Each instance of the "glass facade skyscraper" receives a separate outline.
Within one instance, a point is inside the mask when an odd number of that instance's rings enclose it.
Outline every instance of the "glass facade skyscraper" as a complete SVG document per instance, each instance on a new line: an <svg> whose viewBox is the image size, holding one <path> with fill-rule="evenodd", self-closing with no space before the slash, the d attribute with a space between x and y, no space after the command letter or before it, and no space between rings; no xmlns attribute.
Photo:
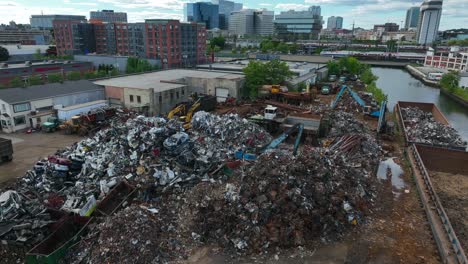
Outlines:
<svg viewBox="0 0 468 264"><path fill-rule="evenodd" d="M220 27L219 18L219 6L208 2L198 2L194 3L189 3L185 4L184 8L185 14L185 20L189 22L205 23L207 29L212 29Z"/></svg>

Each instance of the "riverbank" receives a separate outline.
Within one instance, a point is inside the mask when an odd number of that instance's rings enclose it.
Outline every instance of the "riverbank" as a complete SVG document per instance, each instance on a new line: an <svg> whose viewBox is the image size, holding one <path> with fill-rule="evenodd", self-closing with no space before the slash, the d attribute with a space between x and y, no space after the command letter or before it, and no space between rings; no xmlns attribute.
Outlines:
<svg viewBox="0 0 468 264"><path fill-rule="evenodd" d="M441 93L447 96L453 100L457 102L467 108L468 108L468 101L454 94L449 92L446 90L442 88L441 89Z"/></svg>
<svg viewBox="0 0 468 264"><path fill-rule="evenodd" d="M389 109L393 109L395 105L399 101L408 101L434 103L439 108L449 121L452 126L462 135L465 140L468 140L468 108L441 92L441 89L430 86L425 84L411 75L405 68L396 69L392 68L376 67L372 67L373 73L379 77L377 81L377 86L383 90L388 96L388 105Z"/></svg>
<svg viewBox="0 0 468 264"><path fill-rule="evenodd" d="M410 65L406 65L406 68L407 70L412 76L421 81L425 84L430 86L440 88L439 82L427 79L426 74L419 70L417 68Z"/></svg>

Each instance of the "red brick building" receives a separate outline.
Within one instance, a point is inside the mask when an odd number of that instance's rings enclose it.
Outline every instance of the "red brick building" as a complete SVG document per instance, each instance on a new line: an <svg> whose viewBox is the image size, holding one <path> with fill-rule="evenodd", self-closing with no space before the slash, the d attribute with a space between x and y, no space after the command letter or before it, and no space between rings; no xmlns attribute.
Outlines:
<svg viewBox="0 0 468 264"><path fill-rule="evenodd" d="M150 19L145 21L145 23L104 23L100 21L92 20L90 24L80 24L80 21L54 21L54 28L56 32L57 53L60 55L69 54L78 54L86 52L95 52L99 54L112 54L128 56L134 56L152 59L160 60L164 68L183 67L204 63L206 62L206 44L207 36L205 24L189 23L182 23L177 20ZM89 36L90 32L92 32L92 37Z"/></svg>
<svg viewBox="0 0 468 264"><path fill-rule="evenodd" d="M54 31L54 37L57 49L57 54L59 55L74 54L78 48L74 40L74 35L77 35L73 31L73 25L75 25L86 22L86 20L55 20L52 22Z"/></svg>

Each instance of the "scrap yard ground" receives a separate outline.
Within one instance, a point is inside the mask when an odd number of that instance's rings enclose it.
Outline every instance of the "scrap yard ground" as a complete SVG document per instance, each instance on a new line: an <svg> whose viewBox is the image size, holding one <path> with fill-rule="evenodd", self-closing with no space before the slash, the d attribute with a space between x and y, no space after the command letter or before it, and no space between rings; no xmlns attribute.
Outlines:
<svg viewBox="0 0 468 264"><path fill-rule="evenodd" d="M436 263L440 262L435 244L430 233L430 228L420 204L410 171L406 165L403 153L404 146L401 140L392 142L383 142L394 150L385 156L395 157L404 170L402 178L405 183L404 191L395 189L391 179L382 181L378 188L378 195L375 201L375 206L371 209L364 222L355 227L340 240L332 242L308 241L307 246L288 249L279 249L275 252L261 255L233 257L224 254L222 249L215 245L195 248L186 260L176 261L180 263L323 263ZM33 134L14 134L15 159L13 163L2 165L1 174L3 182L23 175L34 163L38 158L53 154L57 150L78 141L80 137L63 135L59 133L48 134L40 133ZM229 113L236 112L243 116L255 113L260 113L265 105L260 103L255 103L231 107L225 106L218 108L217 112ZM358 117L370 127L376 128L376 119ZM400 196L394 194L400 191Z"/></svg>
<svg viewBox="0 0 468 264"><path fill-rule="evenodd" d="M62 133L39 133L28 134L24 133L7 134L1 134L0 137L11 139L13 144L14 152L14 157L12 161L4 164L0 164L0 187L8 184L20 177L25 175L26 171L30 170L37 161L49 155L53 154L58 150L73 144L81 139L81 137L74 135L65 135Z"/></svg>

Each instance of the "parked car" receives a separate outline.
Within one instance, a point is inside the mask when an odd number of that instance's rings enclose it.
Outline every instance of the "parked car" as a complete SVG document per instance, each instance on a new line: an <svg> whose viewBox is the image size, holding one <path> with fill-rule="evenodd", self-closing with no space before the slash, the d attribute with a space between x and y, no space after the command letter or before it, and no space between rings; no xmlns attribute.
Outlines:
<svg viewBox="0 0 468 264"><path fill-rule="evenodd" d="M357 75L353 74L349 76L349 80L352 81L357 81L358 78Z"/></svg>
<svg viewBox="0 0 468 264"><path fill-rule="evenodd" d="M339 82L341 83L345 83L347 80L346 76L342 76L339 78Z"/></svg>
<svg viewBox="0 0 468 264"><path fill-rule="evenodd" d="M321 90L321 94L325 95L329 95L330 93L330 86L326 85L325 85L323 86L322 86Z"/></svg>
<svg viewBox="0 0 468 264"><path fill-rule="evenodd" d="M332 82L336 81L337 80L337 76L335 75L330 75L329 77L329 81Z"/></svg>

